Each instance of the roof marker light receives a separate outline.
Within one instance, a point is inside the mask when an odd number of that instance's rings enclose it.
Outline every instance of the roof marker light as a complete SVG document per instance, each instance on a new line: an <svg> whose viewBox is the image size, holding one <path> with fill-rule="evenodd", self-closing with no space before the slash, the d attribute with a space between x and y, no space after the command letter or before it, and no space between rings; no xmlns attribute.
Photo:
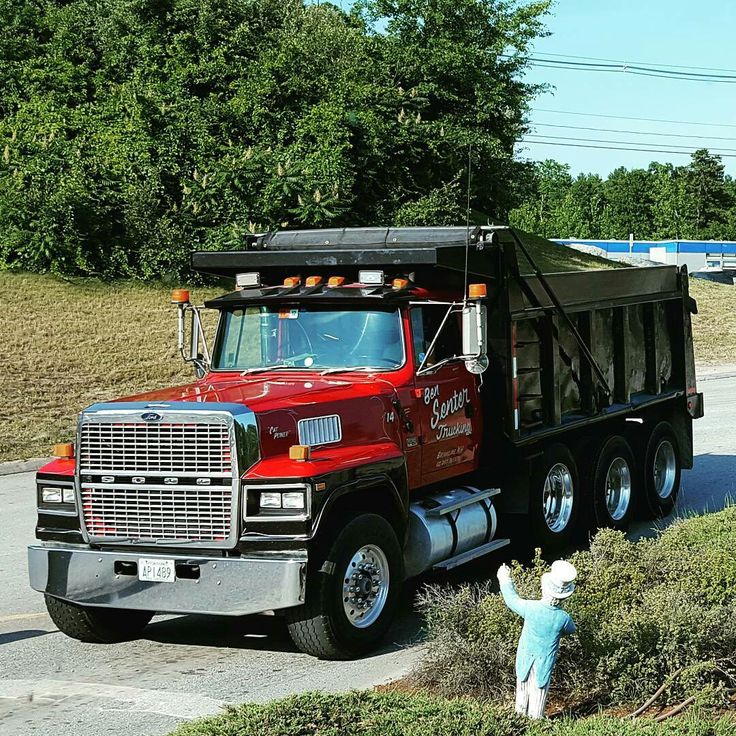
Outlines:
<svg viewBox="0 0 736 736"><path fill-rule="evenodd" d="M343 285L345 281L345 277L339 276L331 276L328 281L328 287L333 288L338 287Z"/></svg>
<svg viewBox="0 0 736 736"><path fill-rule="evenodd" d="M249 272L245 273L240 273L236 274L236 289L240 290L240 289L256 287L260 286L260 274L257 272Z"/></svg>
<svg viewBox="0 0 736 736"><path fill-rule="evenodd" d="M298 287L301 283L301 276L291 276L293 277L288 277L284 279L283 286L290 288Z"/></svg>
<svg viewBox="0 0 736 736"><path fill-rule="evenodd" d="M311 287L318 286L322 281L322 276L308 276L305 283L307 287Z"/></svg>
<svg viewBox="0 0 736 736"><path fill-rule="evenodd" d="M171 294L171 302L175 304L185 304L189 303L190 299L190 292L186 289L179 288L173 290Z"/></svg>
<svg viewBox="0 0 736 736"><path fill-rule="evenodd" d="M392 283L392 288L395 290L399 290L404 289L408 287L409 283L408 279L402 278L395 278Z"/></svg>
<svg viewBox="0 0 736 736"><path fill-rule="evenodd" d="M360 270L358 279L361 284L368 285L374 285L381 286L384 282L384 272L380 270Z"/></svg>
<svg viewBox="0 0 736 736"><path fill-rule="evenodd" d="M470 299L476 299L485 298L487 295L487 288L486 284L469 284L469 290L468 295Z"/></svg>

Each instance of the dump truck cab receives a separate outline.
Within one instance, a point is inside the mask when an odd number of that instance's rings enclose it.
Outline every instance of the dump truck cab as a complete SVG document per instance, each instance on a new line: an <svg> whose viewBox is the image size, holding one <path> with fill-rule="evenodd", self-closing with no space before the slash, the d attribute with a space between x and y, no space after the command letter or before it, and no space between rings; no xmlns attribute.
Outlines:
<svg viewBox="0 0 736 736"><path fill-rule="evenodd" d="M192 383L91 406L80 414L75 448L38 472L38 543L29 549L31 586L45 593L50 614L62 631L84 640L113 641L137 634L156 612L239 615L268 611L284 612L294 641L303 650L322 657L349 658L374 646L389 626L403 579L434 569L448 569L493 552L510 542L499 531L498 510L528 518L527 534L532 544L561 547L584 525L624 528L636 508L646 507L653 516L667 513L676 499L681 469L692 464L692 419L702 414L702 399L695 388L687 275L672 267L546 274L537 269L521 234L510 228L366 229L270 233L251 238L241 251L193 254L194 269L233 280L235 290L196 307L185 290L174 291L180 352L197 374ZM217 312L215 334L205 335L203 309ZM527 258L533 273L524 275L519 258Z"/></svg>

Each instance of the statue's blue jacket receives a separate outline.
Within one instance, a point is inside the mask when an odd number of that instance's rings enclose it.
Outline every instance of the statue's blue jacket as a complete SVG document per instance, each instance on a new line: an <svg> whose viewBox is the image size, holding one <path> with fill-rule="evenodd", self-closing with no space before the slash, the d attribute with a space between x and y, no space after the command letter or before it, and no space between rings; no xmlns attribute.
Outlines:
<svg viewBox="0 0 736 736"><path fill-rule="evenodd" d="M516 664L516 676L521 681L526 681L533 666L535 667L537 686L543 688L548 686L555 663L561 636L575 633L576 627L570 615L561 609L538 600L523 600L517 593L512 582L508 581L501 585L501 593L507 606L525 620L517 651Z"/></svg>

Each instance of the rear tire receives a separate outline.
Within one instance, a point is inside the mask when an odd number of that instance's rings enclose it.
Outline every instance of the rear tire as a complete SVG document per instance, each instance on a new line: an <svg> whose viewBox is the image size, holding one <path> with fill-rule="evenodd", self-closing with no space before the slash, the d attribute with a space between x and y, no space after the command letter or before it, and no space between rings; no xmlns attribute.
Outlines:
<svg viewBox="0 0 736 736"><path fill-rule="evenodd" d="M376 514L362 514L346 524L333 540L326 540L326 548L310 557L305 604L287 612L288 629L293 641L301 651L323 659L340 660L353 658L374 648L383 637L391 623L403 581L403 557L395 532L386 519Z"/></svg>
<svg viewBox="0 0 736 736"><path fill-rule="evenodd" d="M132 610L83 606L45 594L45 599L47 610L51 619L60 631L71 638L90 643L114 643L137 638L153 617L153 612Z"/></svg>
<svg viewBox="0 0 736 736"><path fill-rule="evenodd" d="M552 550L564 547L571 543L576 528L581 496L578 469L573 455L565 445L555 444L546 449L542 458L535 463L532 473L530 492L530 517L535 543L537 539L543 548Z"/></svg>
<svg viewBox="0 0 736 736"><path fill-rule="evenodd" d="M623 530L627 529L632 516L638 493L639 481L634 455L628 443L623 437L615 435L605 440L597 455L591 476L594 515L596 527Z"/></svg>
<svg viewBox="0 0 736 736"><path fill-rule="evenodd" d="M644 478L644 506L650 518L661 518L667 516L673 510L679 492L681 479L681 459L678 441L670 422L662 421L655 426L648 440L644 456L643 474Z"/></svg>

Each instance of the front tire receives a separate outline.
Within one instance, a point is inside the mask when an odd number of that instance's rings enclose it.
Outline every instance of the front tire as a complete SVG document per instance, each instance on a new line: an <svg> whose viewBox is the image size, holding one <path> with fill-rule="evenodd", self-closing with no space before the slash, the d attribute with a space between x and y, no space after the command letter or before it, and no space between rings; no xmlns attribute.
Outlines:
<svg viewBox="0 0 736 736"><path fill-rule="evenodd" d="M48 613L53 622L62 633L80 641L92 643L114 643L137 638L153 617L154 612L83 606L45 594L45 601Z"/></svg>
<svg viewBox="0 0 736 736"><path fill-rule="evenodd" d="M592 491L596 527L627 530L633 512L638 490L638 476L634 455L627 441L622 436L611 436L602 445L597 455L592 472Z"/></svg>
<svg viewBox="0 0 736 736"><path fill-rule="evenodd" d="M381 640L391 623L403 580L403 558L395 532L391 526L383 517L373 514L362 514L346 524L328 548L310 558L305 604L287 612L287 621L290 635L301 651L323 659L339 660L352 658L372 649Z"/></svg>

